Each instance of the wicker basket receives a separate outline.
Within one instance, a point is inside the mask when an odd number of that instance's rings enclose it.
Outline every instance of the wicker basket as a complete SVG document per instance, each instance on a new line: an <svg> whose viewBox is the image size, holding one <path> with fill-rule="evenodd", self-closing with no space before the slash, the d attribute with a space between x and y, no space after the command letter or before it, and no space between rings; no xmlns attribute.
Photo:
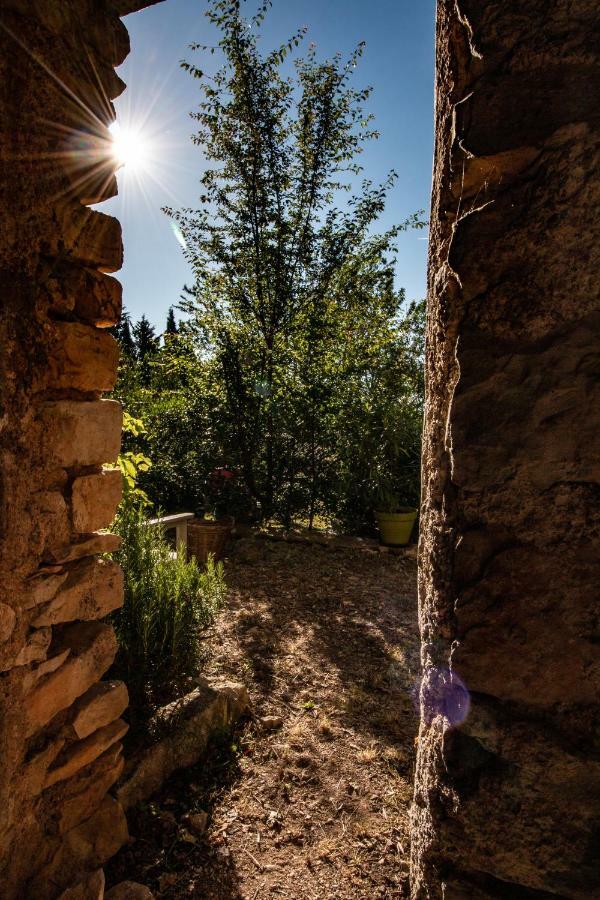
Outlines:
<svg viewBox="0 0 600 900"><path fill-rule="evenodd" d="M215 561L222 559L232 534L233 524L233 519L228 518L215 521L200 519L189 520L187 528L187 553L188 559L194 556L199 563L206 563L209 555L213 555Z"/></svg>

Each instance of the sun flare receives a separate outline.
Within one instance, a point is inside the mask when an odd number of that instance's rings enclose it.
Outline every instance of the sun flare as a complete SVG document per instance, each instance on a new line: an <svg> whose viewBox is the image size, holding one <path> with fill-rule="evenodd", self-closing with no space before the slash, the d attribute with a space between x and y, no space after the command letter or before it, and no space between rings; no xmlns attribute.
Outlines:
<svg viewBox="0 0 600 900"><path fill-rule="evenodd" d="M127 167L131 170L142 170L149 161L149 144L142 132L133 128L123 128L116 121L110 128L112 136L112 153L118 165Z"/></svg>

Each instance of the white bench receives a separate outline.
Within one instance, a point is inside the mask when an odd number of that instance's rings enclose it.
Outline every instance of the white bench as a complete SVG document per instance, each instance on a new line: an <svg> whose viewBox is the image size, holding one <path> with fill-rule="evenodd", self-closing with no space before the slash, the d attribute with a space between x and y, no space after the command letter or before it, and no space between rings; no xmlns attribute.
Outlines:
<svg viewBox="0 0 600 900"><path fill-rule="evenodd" d="M195 513L181 513L154 519L148 521L148 525L160 525L164 531L175 529L176 533L176 538L175 540L177 551L187 552L187 527L190 520L195 518Z"/></svg>

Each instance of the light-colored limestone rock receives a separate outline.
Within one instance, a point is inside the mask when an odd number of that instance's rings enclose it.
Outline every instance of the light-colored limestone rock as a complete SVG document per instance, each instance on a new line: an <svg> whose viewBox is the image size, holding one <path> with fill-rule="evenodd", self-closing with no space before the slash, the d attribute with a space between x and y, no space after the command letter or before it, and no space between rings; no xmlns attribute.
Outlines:
<svg viewBox="0 0 600 900"><path fill-rule="evenodd" d="M159 715L162 722L172 723L173 733L147 750L134 764L133 770L119 790L117 796L125 809L135 806L155 793L172 773L195 764L206 748L210 736L229 727L249 710L250 704L246 688L243 684L227 683L210 683L206 680L200 687L180 700L164 708Z"/></svg>
<svg viewBox="0 0 600 900"><path fill-rule="evenodd" d="M5 603L0 602L0 643L4 643L9 640L13 632L16 621L16 615L13 609Z"/></svg>
<svg viewBox="0 0 600 900"><path fill-rule="evenodd" d="M65 834L89 818L99 808L105 795L121 776L124 764L123 744L118 741L88 766L66 782L61 782L47 791L45 796L52 803L56 796L60 808L58 820L59 833Z"/></svg>
<svg viewBox="0 0 600 900"><path fill-rule="evenodd" d="M121 543L121 537L114 534L98 532L87 536L83 539L69 545L51 554L51 559L56 562L63 564L97 554L102 554L111 553L118 549Z"/></svg>
<svg viewBox="0 0 600 900"><path fill-rule="evenodd" d="M45 868L41 870L31 885L31 897L49 896L43 891L48 883L58 882L64 885L74 881L84 867L100 867L117 852L127 841L129 837L125 815L120 804L110 796L106 796L98 809L88 819L66 833L54 856Z"/></svg>
<svg viewBox="0 0 600 900"><path fill-rule="evenodd" d="M50 368L48 374L48 384L55 389L73 389L95 393L112 390L115 382L119 351L117 342L110 333L79 323L57 322L54 326L54 345L50 360Z"/></svg>
<svg viewBox="0 0 600 900"><path fill-rule="evenodd" d="M51 558L55 551L69 542L71 530L68 510L62 491L41 491L31 498L30 513L34 526L30 550L44 558Z"/></svg>
<svg viewBox="0 0 600 900"><path fill-rule="evenodd" d="M101 618L122 605L123 599L123 573L121 567L109 560L94 558L81 560L69 569L67 579L55 597L39 614L33 621L34 626L38 627L78 620L93 620Z"/></svg>
<svg viewBox="0 0 600 900"><path fill-rule="evenodd" d="M31 734L43 727L59 712L68 707L97 681L112 663L117 649L116 637L111 626L99 623L85 623L69 626L65 629L56 648L58 653L67 649L71 651L69 656L61 667L37 683L25 700L26 733Z"/></svg>
<svg viewBox="0 0 600 900"><path fill-rule="evenodd" d="M23 688L25 693L28 693L39 680L57 670L65 661L69 655L70 649L65 649L60 652L49 657L37 665L32 667L24 676L23 681Z"/></svg>
<svg viewBox="0 0 600 900"><path fill-rule="evenodd" d="M153 900L155 895L145 886L135 882L129 881L125 881L115 886L105 894L105 900Z"/></svg>
<svg viewBox="0 0 600 900"><path fill-rule="evenodd" d="M44 567L43 571L29 579L29 586L30 594L25 605L26 610L34 607L48 602L53 599L62 585L65 581L68 573L60 567Z"/></svg>
<svg viewBox="0 0 600 900"><path fill-rule="evenodd" d="M42 661L46 659L48 649L52 639L52 632L51 628L45 627L34 630L29 637L26 644L17 655L14 661L14 666L24 666L36 662Z"/></svg>
<svg viewBox="0 0 600 900"><path fill-rule="evenodd" d="M118 402L111 400L103 400L84 402L62 400L45 403L41 413L44 449L49 460L53 460L56 465L66 468L81 466L93 466L116 461L120 448L122 421L122 409Z"/></svg>
<svg viewBox="0 0 600 900"><path fill-rule="evenodd" d="M79 318L95 326L104 328L114 326L119 320L122 307L122 287L119 281L111 276L87 269L79 269L75 275L82 282L72 288L75 295L75 311Z"/></svg>
<svg viewBox="0 0 600 900"><path fill-rule="evenodd" d="M120 740L128 730L128 724L119 719L109 725L94 732L88 737L69 746L64 751L49 770L45 780L44 788L48 788L57 782L66 780L95 760L113 744Z"/></svg>
<svg viewBox="0 0 600 900"><path fill-rule="evenodd" d="M72 726L79 739L83 739L91 735L94 731L107 725L117 719L128 706L128 693L126 685L119 681L107 681L95 684L74 704L73 711Z"/></svg>
<svg viewBox="0 0 600 900"><path fill-rule="evenodd" d="M57 900L102 900L106 896L104 892L105 884L105 877L102 869L98 869L90 875L83 879L78 884L62 893Z"/></svg>
<svg viewBox="0 0 600 900"><path fill-rule="evenodd" d="M91 210L85 207L66 204L56 209L56 214L60 221L63 242L66 250L83 263L106 273L118 271L123 264L123 247L121 237L121 226L118 220L101 212Z"/></svg>
<svg viewBox="0 0 600 900"><path fill-rule="evenodd" d="M107 469L100 473L82 476L74 480L72 487L71 505L73 530L80 533L89 533L108 527L113 520L122 496L122 476L119 468Z"/></svg>
<svg viewBox="0 0 600 900"><path fill-rule="evenodd" d="M65 740L62 736L49 742L39 753L35 754L23 769L23 782L31 796L35 798L43 791L45 784L48 770L58 757L65 744Z"/></svg>

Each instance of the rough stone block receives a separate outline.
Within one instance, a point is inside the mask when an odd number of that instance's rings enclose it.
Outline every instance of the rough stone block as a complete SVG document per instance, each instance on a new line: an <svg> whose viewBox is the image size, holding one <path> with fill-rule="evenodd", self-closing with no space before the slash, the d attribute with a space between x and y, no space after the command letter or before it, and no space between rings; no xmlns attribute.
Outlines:
<svg viewBox="0 0 600 900"><path fill-rule="evenodd" d="M29 795L33 798L37 797L43 791L46 780L48 770L60 754L65 744L65 737L58 737L50 742L39 752L32 757L24 768L23 771L22 783Z"/></svg>
<svg viewBox="0 0 600 900"><path fill-rule="evenodd" d="M115 886L105 894L105 900L152 900L155 896L147 887L138 883L130 881L125 881Z"/></svg>
<svg viewBox="0 0 600 900"><path fill-rule="evenodd" d="M78 827L67 833L67 846L74 851L79 851L78 856L83 860L96 860L98 864L103 864L114 855L127 842L129 835L125 815L121 806L114 798L107 796L96 813Z"/></svg>
<svg viewBox="0 0 600 900"><path fill-rule="evenodd" d="M116 563L105 559L90 558L82 560L71 567L66 581L55 597L36 617L33 624L38 627L78 620L93 620L102 618L110 612L120 607L123 601L123 571Z"/></svg>
<svg viewBox="0 0 600 900"><path fill-rule="evenodd" d="M78 882L78 884L62 893L57 900L102 900L105 896L104 890L105 886L105 877L102 869L98 869L90 875Z"/></svg>
<svg viewBox="0 0 600 900"><path fill-rule="evenodd" d="M120 469L106 469L102 473L87 475L75 479L72 486L72 496L71 500L73 531L81 533L95 532L100 529L108 527L113 520L122 496L122 477Z"/></svg>
<svg viewBox="0 0 600 900"><path fill-rule="evenodd" d="M83 539L64 547L59 551L49 554L49 558L53 561L64 564L90 556L98 554L114 553L119 547L121 543L121 537L113 534L97 532L91 535L87 535Z"/></svg>
<svg viewBox="0 0 600 900"><path fill-rule="evenodd" d="M129 837L125 815L119 803L108 795L95 813L82 823L65 834L62 842L51 861L36 877L31 884L31 897L48 897L47 884L64 886L76 881L83 869L102 866L126 843Z"/></svg>
<svg viewBox="0 0 600 900"><path fill-rule="evenodd" d="M67 578L67 572L63 571L60 567L44 567L41 571L30 578L28 583L29 593L28 599L24 605L24 609L31 609L37 606L48 602L54 598L60 588Z"/></svg>
<svg viewBox="0 0 600 900"><path fill-rule="evenodd" d="M114 721L124 712L128 704L128 693L126 685L119 681L105 681L92 686L75 704L73 710L72 725L79 739L84 739L98 729Z"/></svg>
<svg viewBox="0 0 600 900"><path fill-rule="evenodd" d="M173 733L148 749L136 763L126 782L120 788L117 795L125 810L140 803L154 794L172 773L195 764L206 747L211 736L229 727L250 709L250 704L246 688L243 684L227 683L210 683L203 679L202 686L182 699L164 708L159 714L162 723L172 723Z"/></svg>
<svg viewBox="0 0 600 900"><path fill-rule="evenodd" d="M4 643L9 640L13 632L16 621L16 615L13 609L5 603L0 602L0 643Z"/></svg>
<svg viewBox="0 0 600 900"><path fill-rule="evenodd" d="M123 720L119 719L109 725L99 729L86 738L67 747L48 771L45 782L44 787L47 788L60 781L64 781L94 761L112 745L121 739L127 731L129 726Z"/></svg>
<svg viewBox="0 0 600 900"><path fill-rule="evenodd" d="M70 522L67 506L62 493L55 491L42 491L34 495L31 501L30 510L33 525L30 542L30 551L34 554L39 555L43 558L51 554L53 550L69 542L71 533Z"/></svg>
<svg viewBox="0 0 600 900"><path fill-rule="evenodd" d="M57 211L65 249L75 258L85 264L106 273L114 272L120 269L123 263L123 248L121 234L121 226L118 220L101 212L91 210L79 204L68 204Z"/></svg>
<svg viewBox="0 0 600 900"><path fill-rule="evenodd" d="M15 667L28 665L35 662L45 661L52 638L52 632L50 628L43 627L33 631L24 646L15 658L14 663Z"/></svg>
<svg viewBox="0 0 600 900"><path fill-rule="evenodd" d="M54 333L49 363L48 380L49 386L55 389L74 389L89 392L100 392L113 390L115 384L119 352L118 344L110 333L82 324L61 322L54 325Z"/></svg>
<svg viewBox="0 0 600 900"><path fill-rule="evenodd" d="M25 673L23 679L23 690L27 694L39 680L57 670L65 661L70 654L70 650L65 649L41 662L39 665L35 666Z"/></svg>
<svg viewBox="0 0 600 900"><path fill-rule="evenodd" d="M123 745L118 741L84 769L79 772L67 782L62 782L55 787L49 789L44 796L44 800L60 807L58 823L59 833L64 834L86 820L99 808L105 795L121 776L124 766Z"/></svg>
<svg viewBox="0 0 600 900"><path fill-rule="evenodd" d="M61 653L68 648L70 655L62 666L37 684L24 700L25 728L26 732L29 736L49 723L58 712L69 707L74 701L88 690L104 673L112 663L117 649L116 637L111 626L99 623L84 623L65 627L56 642L55 653Z"/></svg>
<svg viewBox="0 0 600 900"><path fill-rule="evenodd" d="M118 402L110 400L83 402L65 400L45 403L41 413L41 421L43 429L43 444L47 459L64 468L70 468L80 466L95 466L116 460L120 449L122 421L122 409Z"/></svg>
<svg viewBox="0 0 600 900"><path fill-rule="evenodd" d="M90 270L84 269L79 271L81 280L76 292L75 305L75 314L84 321L101 328L112 327L119 321L122 309L122 287L119 281L109 275Z"/></svg>

